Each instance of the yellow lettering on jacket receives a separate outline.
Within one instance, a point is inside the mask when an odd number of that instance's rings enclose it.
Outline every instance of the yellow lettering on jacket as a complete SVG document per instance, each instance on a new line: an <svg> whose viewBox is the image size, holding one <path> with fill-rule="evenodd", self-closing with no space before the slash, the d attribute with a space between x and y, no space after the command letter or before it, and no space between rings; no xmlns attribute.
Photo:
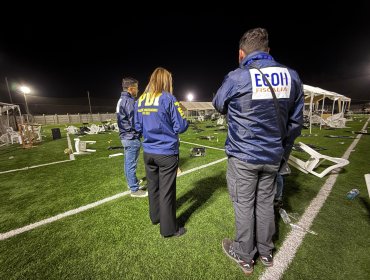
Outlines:
<svg viewBox="0 0 370 280"><path fill-rule="evenodd" d="M146 98L146 94L147 93L143 94L139 97L138 102L138 107L141 107L142 105L143 100Z"/></svg>
<svg viewBox="0 0 370 280"><path fill-rule="evenodd" d="M177 108L177 109L180 114L182 118L184 118L184 114L182 108L180 106L179 102L175 102L174 104Z"/></svg>
<svg viewBox="0 0 370 280"><path fill-rule="evenodd" d="M158 112L158 108L152 108L154 107L158 107L159 105L159 99L162 94L161 93L153 94L147 93L145 93L141 95L138 100L138 113L140 113L144 115L150 115L150 113L154 112Z"/></svg>
<svg viewBox="0 0 370 280"><path fill-rule="evenodd" d="M153 94L149 93L143 93L138 100L138 107L140 107L142 106L142 102L145 100L144 106L159 106L159 99L162 94L162 93Z"/></svg>

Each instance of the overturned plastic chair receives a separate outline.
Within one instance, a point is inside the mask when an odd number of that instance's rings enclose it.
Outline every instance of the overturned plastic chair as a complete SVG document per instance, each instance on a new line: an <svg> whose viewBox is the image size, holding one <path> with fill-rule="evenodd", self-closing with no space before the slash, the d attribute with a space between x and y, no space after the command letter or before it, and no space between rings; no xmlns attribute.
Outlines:
<svg viewBox="0 0 370 280"><path fill-rule="evenodd" d="M225 120L223 116L222 118L221 115L217 120L216 124L220 126L224 125Z"/></svg>
<svg viewBox="0 0 370 280"><path fill-rule="evenodd" d="M76 138L74 139L75 143L75 146L76 152L72 153L76 155L88 154L92 152L96 152L96 150L94 149L87 149L87 144L94 144L97 142L95 141L82 141L78 138Z"/></svg>
<svg viewBox="0 0 370 280"><path fill-rule="evenodd" d="M10 144L9 143L9 139L8 134L4 134L0 136L0 147L6 145Z"/></svg>
<svg viewBox="0 0 370 280"><path fill-rule="evenodd" d="M105 132L105 129L103 125L99 125L99 126L95 124L93 124L89 127L87 128L90 130L85 132L88 134L96 134L100 133Z"/></svg>
<svg viewBox="0 0 370 280"><path fill-rule="evenodd" d="M22 139L20 134L16 131L14 131L12 127L8 127L6 130L11 142L11 144L18 143L22 144Z"/></svg>
<svg viewBox="0 0 370 280"><path fill-rule="evenodd" d="M313 149L301 142L299 142L299 147L304 151L310 155L310 158L306 162L291 155L289 158L288 163L299 170L305 173L310 173L320 178L324 177L326 175L330 172L335 169L340 168L350 163L345 159L328 156L319 153ZM330 166L325 169L320 173L313 171L318 167L325 161L329 161L335 164Z"/></svg>
<svg viewBox="0 0 370 280"><path fill-rule="evenodd" d="M79 129L77 127L73 126L68 126L68 127L64 129L65 131L66 129L67 133L72 134L74 135L79 133Z"/></svg>

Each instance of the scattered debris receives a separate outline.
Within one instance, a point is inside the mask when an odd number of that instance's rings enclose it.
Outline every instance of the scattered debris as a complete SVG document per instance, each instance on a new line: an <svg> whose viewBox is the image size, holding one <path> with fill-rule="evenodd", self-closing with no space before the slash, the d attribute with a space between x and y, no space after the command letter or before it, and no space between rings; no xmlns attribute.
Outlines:
<svg viewBox="0 0 370 280"><path fill-rule="evenodd" d="M113 154L109 155L109 158L120 156L123 156L125 154L121 153L115 153L117 154Z"/></svg>
<svg viewBox="0 0 370 280"><path fill-rule="evenodd" d="M360 131L352 131L352 133L357 134L370 135L370 133L366 130L362 130Z"/></svg>
<svg viewBox="0 0 370 280"><path fill-rule="evenodd" d="M293 230L294 229L295 229L310 233L316 235L317 235L317 233L311 230L305 228L296 224L292 223L290 218L286 211L282 208L280 208L279 211L279 213L285 224L289 224Z"/></svg>
<svg viewBox="0 0 370 280"><path fill-rule="evenodd" d="M218 126L220 127L214 130L216 131L227 131L228 129L224 126Z"/></svg>
<svg viewBox="0 0 370 280"><path fill-rule="evenodd" d="M191 148L190 152L190 156L192 157L205 156L206 148L204 147L193 147L195 148Z"/></svg>
<svg viewBox="0 0 370 280"><path fill-rule="evenodd" d="M352 200L356 198L359 194L360 193L358 189L356 188L353 189L346 194L346 196L348 200Z"/></svg>
<svg viewBox="0 0 370 280"><path fill-rule="evenodd" d="M322 147L311 144L305 144L314 150L316 151L327 150L327 148ZM300 145L298 144L294 144L292 148L293 150L301 152L305 151L300 147Z"/></svg>
<svg viewBox="0 0 370 280"><path fill-rule="evenodd" d="M305 228L296 224L291 223L289 224L293 230L294 229L295 229L310 233L314 235L318 235L317 233L311 230Z"/></svg>
<svg viewBox="0 0 370 280"><path fill-rule="evenodd" d="M122 146L110 146L106 149L109 150L120 149L124 149L124 147Z"/></svg>
<svg viewBox="0 0 370 280"><path fill-rule="evenodd" d="M309 137L314 136L318 136L318 134L312 134L314 135L310 134L302 134L299 136L304 137Z"/></svg>
<svg viewBox="0 0 370 280"><path fill-rule="evenodd" d="M323 137L332 138L346 138L353 139L356 137L352 136L338 135L326 135Z"/></svg>
<svg viewBox="0 0 370 280"><path fill-rule="evenodd" d="M215 139L215 136L200 136L197 138L201 139L206 140L211 140Z"/></svg>

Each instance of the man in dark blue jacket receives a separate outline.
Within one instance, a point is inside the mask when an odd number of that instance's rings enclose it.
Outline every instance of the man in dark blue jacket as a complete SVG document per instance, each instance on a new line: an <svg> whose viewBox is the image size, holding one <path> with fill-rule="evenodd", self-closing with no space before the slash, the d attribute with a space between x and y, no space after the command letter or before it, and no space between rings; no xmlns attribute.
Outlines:
<svg viewBox="0 0 370 280"><path fill-rule="evenodd" d="M246 32L240 40L239 53L239 68L231 72L227 75L213 100L214 107L221 113L227 115L228 123L228 135L225 145L226 153L228 157L227 183L229 192L234 205L236 225L236 240L224 239L222 245L224 252L233 260L238 263L245 274L252 274L255 256L258 251L262 263L266 266L273 266L272 251L274 247L272 237L275 232L274 211L273 205L275 188L273 184L283 156L288 157L295 139L300 135L303 119L304 94L299 76L295 71L277 62L269 55L268 34L264 28L255 28ZM276 95L280 115L278 116L269 85L263 77L262 72L270 83Z"/></svg>
<svg viewBox="0 0 370 280"><path fill-rule="evenodd" d="M135 98L138 92L138 81L129 77L123 79L122 84L123 90L120 98L117 104L116 112L117 114L117 122L119 129L119 133L122 144L124 148L124 172L129 189L130 188L132 197L146 197L148 192L139 189L139 183L136 174L137 165L141 144L140 140L141 134L134 129L134 108Z"/></svg>

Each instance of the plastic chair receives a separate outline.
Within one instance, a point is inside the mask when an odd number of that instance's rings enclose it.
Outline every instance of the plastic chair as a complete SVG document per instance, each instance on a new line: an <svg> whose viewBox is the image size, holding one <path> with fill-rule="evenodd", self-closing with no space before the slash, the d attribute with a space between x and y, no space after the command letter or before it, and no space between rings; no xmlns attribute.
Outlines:
<svg viewBox="0 0 370 280"><path fill-rule="evenodd" d="M79 155L84 154L88 154L92 152L96 152L96 150L94 149L87 149L87 144L94 144L97 142L95 141L82 141L78 138L76 138L74 139L75 143L75 146L76 152L75 152L72 154Z"/></svg>
<svg viewBox="0 0 370 280"><path fill-rule="evenodd" d="M313 149L301 142L298 143L302 150L308 153L310 157L306 162L291 155L290 155L288 163L304 173L310 173L320 178L324 177L326 175L330 172L335 169L340 168L350 163L345 159L327 156L319 153ZM330 166L319 173L314 170L321 165L325 161L329 161L334 163L334 165Z"/></svg>

